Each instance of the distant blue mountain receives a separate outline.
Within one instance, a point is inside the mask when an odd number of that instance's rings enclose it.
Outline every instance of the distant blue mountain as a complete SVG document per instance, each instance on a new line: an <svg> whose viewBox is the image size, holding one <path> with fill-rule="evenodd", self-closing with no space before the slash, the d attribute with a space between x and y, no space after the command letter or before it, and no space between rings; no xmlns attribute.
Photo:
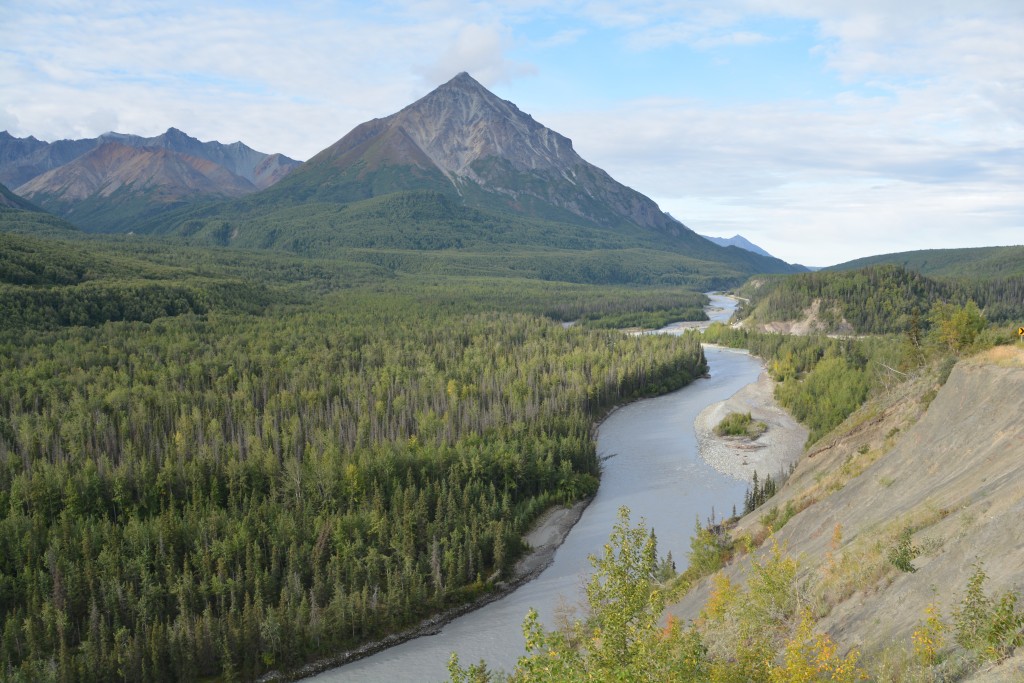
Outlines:
<svg viewBox="0 0 1024 683"><path fill-rule="evenodd" d="M725 238L703 235L701 236L720 246L735 246L754 253L765 256L772 257L767 251L751 242L742 236L737 234L730 238Z"/></svg>

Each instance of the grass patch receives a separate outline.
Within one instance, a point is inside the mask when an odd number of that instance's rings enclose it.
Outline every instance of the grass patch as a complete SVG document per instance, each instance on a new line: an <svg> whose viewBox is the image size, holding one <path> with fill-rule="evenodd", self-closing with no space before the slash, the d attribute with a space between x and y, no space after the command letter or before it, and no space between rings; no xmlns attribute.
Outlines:
<svg viewBox="0 0 1024 683"><path fill-rule="evenodd" d="M1002 367L1024 367L1024 345L1016 344L1018 345L1009 345L997 346L980 353L973 357L971 361L988 364L993 364Z"/></svg>
<svg viewBox="0 0 1024 683"><path fill-rule="evenodd" d="M741 436L746 437L752 440L757 438L767 431L767 424L761 421L753 420L750 412L745 413L731 412L714 428L715 433L720 436Z"/></svg>

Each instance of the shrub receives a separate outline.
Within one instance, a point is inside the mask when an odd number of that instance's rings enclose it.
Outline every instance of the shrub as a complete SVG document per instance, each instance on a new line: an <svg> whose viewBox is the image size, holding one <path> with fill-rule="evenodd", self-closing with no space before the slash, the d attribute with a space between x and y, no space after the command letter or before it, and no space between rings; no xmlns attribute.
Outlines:
<svg viewBox="0 0 1024 683"><path fill-rule="evenodd" d="M913 566L912 561L921 554L921 549L917 546L913 545L911 541L912 529L908 527L902 532L895 545L889 549L887 557L890 563L902 572L913 573L918 570Z"/></svg>
<svg viewBox="0 0 1024 683"><path fill-rule="evenodd" d="M1012 591L1008 591L997 599L984 594L984 584L988 578L979 562L968 582L965 594L958 608L954 611L955 639L962 647L986 660L1000 661L1008 657L1014 649L1024 644L1024 613L1018 611L1016 607L1018 596Z"/></svg>
<svg viewBox="0 0 1024 683"><path fill-rule="evenodd" d="M866 673L856 665L860 655L856 649L850 650L844 658L838 655L838 647L828 634L813 634L813 622L809 610L805 610L794 637L786 643L784 660L782 664L771 669L770 676L771 683L782 683L826 681L849 683L867 679Z"/></svg>
<svg viewBox="0 0 1024 683"><path fill-rule="evenodd" d="M926 609L926 617L912 635L912 639L915 656L920 664L924 666L933 666L938 660L938 653L943 647L945 643L945 633L948 627L943 621L936 604L932 603Z"/></svg>
<svg viewBox="0 0 1024 683"><path fill-rule="evenodd" d="M732 552L732 544L728 533L718 533L716 529L703 527L698 520L695 526L694 534L691 538L688 570L685 573L687 579L693 581L716 572L726 564Z"/></svg>
<svg viewBox="0 0 1024 683"><path fill-rule="evenodd" d="M754 440L767 431L767 424L761 421L754 421L750 412L745 413L731 412L714 428L715 433L720 436L744 436Z"/></svg>

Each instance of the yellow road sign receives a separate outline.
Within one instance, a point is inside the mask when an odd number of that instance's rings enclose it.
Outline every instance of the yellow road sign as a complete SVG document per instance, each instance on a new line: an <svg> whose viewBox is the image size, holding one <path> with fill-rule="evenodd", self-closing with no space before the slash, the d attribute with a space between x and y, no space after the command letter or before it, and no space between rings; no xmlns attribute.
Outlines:
<svg viewBox="0 0 1024 683"><path fill-rule="evenodd" d="M1023 336L1024 336L1024 327L1019 327L1018 330L1018 335Z"/></svg>

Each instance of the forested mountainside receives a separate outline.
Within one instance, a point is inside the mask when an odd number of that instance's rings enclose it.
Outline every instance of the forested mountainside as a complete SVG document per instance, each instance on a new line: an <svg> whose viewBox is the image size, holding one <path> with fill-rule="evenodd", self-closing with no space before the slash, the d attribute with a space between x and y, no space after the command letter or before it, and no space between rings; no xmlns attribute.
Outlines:
<svg viewBox="0 0 1024 683"><path fill-rule="evenodd" d="M40 209L27 200L14 193L4 185L0 184L0 209L5 211L16 210L38 212Z"/></svg>
<svg viewBox="0 0 1024 683"><path fill-rule="evenodd" d="M823 331L860 334L902 332L926 324L922 321L937 302L961 305L973 300L990 322L1011 322L1024 318L1024 275L990 279L964 278L930 278L901 266L883 265L847 271L821 271L785 277L756 277L737 291L747 299L736 316L748 324L761 325L775 321L802 320L813 314L818 329Z"/></svg>
<svg viewBox="0 0 1024 683"><path fill-rule="evenodd" d="M66 221L50 214L40 211L12 210L0 206L0 232L10 234L21 234L39 237L51 237L66 238L77 231L77 228Z"/></svg>
<svg viewBox="0 0 1024 683"><path fill-rule="evenodd" d="M899 265L916 272L933 277L968 278L980 279L1001 278L1024 275L1024 246L989 247L954 249L930 249L872 256L829 267L827 270L858 270L869 266L886 264Z"/></svg>

